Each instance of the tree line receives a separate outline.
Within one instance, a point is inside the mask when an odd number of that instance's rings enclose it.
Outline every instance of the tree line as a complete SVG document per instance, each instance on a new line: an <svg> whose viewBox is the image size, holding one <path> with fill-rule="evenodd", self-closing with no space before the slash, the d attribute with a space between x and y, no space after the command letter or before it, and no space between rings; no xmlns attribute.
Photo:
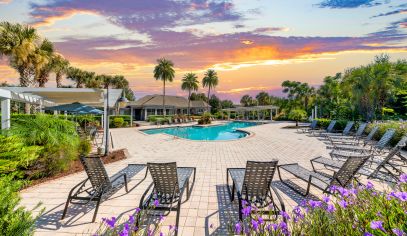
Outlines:
<svg viewBox="0 0 407 236"><path fill-rule="evenodd" d="M330 76L325 77L321 86L317 87L310 86L308 83L287 80L282 83L282 90L286 95L285 99L272 96L265 92L260 92L254 99L249 95L244 95L239 102L244 106L265 105L273 104L280 107L281 115L284 118L289 118L290 112L298 114L302 113L310 116L314 107L317 106L318 116L326 118L337 119L368 120L367 121L382 119L407 119L407 60L390 61L389 55L382 54L375 57L370 64L347 69L345 72Z"/></svg>
<svg viewBox="0 0 407 236"><path fill-rule="evenodd" d="M130 100L134 100L134 95L129 86L129 82L121 75L106 75L104 74L98 75L94 72L87 71L71 66L69 61L56 51L54 44L47 39L42 37L38 33L36 29L28 25L24 25L16 23L4 22L0 22L0 56L6 56L9 62L9 65L17 71L19 75L19 86L26 87L38 86L39 87L45 87L46 83L50 80L50 74L55 72L55 79L58 88L63 87L71 87L62 85L62 80L65 75L67 79L74 81L77 88L119 88L125 90L126 97Z"/></svg>

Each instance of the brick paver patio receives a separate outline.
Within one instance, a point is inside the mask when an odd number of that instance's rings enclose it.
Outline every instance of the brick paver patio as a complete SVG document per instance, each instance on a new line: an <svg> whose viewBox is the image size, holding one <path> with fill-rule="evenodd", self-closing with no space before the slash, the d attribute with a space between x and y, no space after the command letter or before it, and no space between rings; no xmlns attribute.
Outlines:
<svg viewBox="0 0 407 236"><path fill-rule="evenodd" d="M161 134L153 135L145 135L136 128L111 129L115 149L127 148L129 155L128 159L114 163L106 165L107 171L111 175L123 169L130 163L163 162L176 161L178 166L193 166L197 168L196 180L190 200L182 205L180 223L180 235L225 235L227 222L237 219L237 204L230 203L226 188L226 167L244 167L247 160L266 161L272 159L278 159L280 164L297 162L306 167L311 168L308 160L319 155L328 156L328 151L325 144L316 138L296 133L296 129L282 129L289 124L276 122L245 129L255 134L251 137L233 141L218 141L206 142L177 139L171 136ZM38 219L36 235L88 235L95 232L101 223L91 223L94 207L93 203L86 206L70 206L67 216L64 220L60 219L67 195L71 188L85 178L85 173L81 172L32 187L22 191L22 204L30 209L40 202L45 209L44 214ZM151 182L150 176L127 195L123 187L108 200L101 203L96 222L101 222L101 218L115 216L127 219L138 205L142 194ZM297 205L303 198L280 183L276 172L274 182L289 209ZM164 222L162 228L164 232L168 225L175 224L175 213L171 213ZM134 187L142 177L144 173L140 173L130 179L129 188ZM321 196L321 191L313 190L314 195Z"/></svg>

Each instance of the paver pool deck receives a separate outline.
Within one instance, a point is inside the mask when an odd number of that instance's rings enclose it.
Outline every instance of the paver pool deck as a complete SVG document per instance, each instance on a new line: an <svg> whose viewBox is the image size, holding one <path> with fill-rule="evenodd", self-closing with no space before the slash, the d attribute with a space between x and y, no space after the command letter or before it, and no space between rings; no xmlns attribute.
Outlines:
<svg viewBox="0 0 407 236"><path fill-rule="evenodd" d="M176 138L163 134L147 135L139 131L140 128L131 128L111 129L115 149L127 149L129 155L127 159L106 165L109 176L123 169L130 163L165 162L176 161L178 166L193 166L197 168L196 179L189 201L181 205L181 211L179 235L223 235L227 233L226 227L229 222L237 219L238 204L230 202L226 187L226 168L233 167L245 167L247 160L267 161L273 159L279 160L279 164L292 163L297 162L307 168L311 168L309 160L317 156L329 156L326 144L316 138L297 133L295 129L283 129L290 123L280 122L272 123L251 127L243 129L254 134L250 137L232 141L194 141ZM44 214L37 220L37 227L35 235L90 235L98 229L102 218L115 216L124 219L128 219L128 215L132 214L139 203L142 194L152 181L150 176L129 193L125 194L124 187L107 200L101 203L97 217L96 223L91 223L95 205L81 206L70 205L67 216L64 220L60 220L65 202L70 189L86 177L84 171L35 186L22 191L22 204L31 210L39 201L45 209ZM276 172L273 181L289 210L298 204L303 198L280 183ZM171 213L165 220L162 227L164 232L168 225L175 224L175 213ZM129 188L134 186L144 177L144 173L140 173L130 179ZM311 192L317 196L321 196L321 191L313 189Z"/></svg>

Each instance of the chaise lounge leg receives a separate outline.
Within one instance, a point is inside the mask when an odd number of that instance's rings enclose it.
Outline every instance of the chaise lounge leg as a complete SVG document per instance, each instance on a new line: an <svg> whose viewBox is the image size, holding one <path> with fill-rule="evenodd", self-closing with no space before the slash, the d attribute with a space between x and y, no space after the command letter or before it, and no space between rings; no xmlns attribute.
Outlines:
<svg viewBox="0 0 407 236"><path fill-rule="evenodd" d="M69 196L66 202L64 210L62 215L61 220L65 218L69 204L70 198Z"/></svg>
<svg viewBox="0 0 407 236"><path fill-rule="evenodd" d="M95 210L92 220L92 222L95 222L98 210L100 203L100 197L97 201Z"/></svg>

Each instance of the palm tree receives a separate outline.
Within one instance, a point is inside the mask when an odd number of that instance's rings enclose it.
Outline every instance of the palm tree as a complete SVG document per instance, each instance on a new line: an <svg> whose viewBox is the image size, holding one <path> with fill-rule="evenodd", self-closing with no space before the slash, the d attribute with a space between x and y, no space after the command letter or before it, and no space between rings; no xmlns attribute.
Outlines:
<svg viewBox="0 0 407 236"><path fill-rule="evenodd" d="M56 75L56 80L57 86L58 88L62 87L62 76L67 73L67 71L69 67L69 61L65 59L62 55L56 53L53 59L52 64L53 62L52 69L53 71Z"/></svg>
<svg viewBox="0 0 407 236"><path fill-rule="evenodd" d="M32 84L34 80L35 72L39 67L35 68L34 66L35 64L39 65L41 60L42 61L40 56L35 54L37 47L36 41L39 37L35 29L27 25L15 24L7 22L0 22L0 55L5 55L9 57L10 61L10 65L17 70L20 76L20 86L26 87Z"/></svg>
<svg viewBox="0 0 407 236"><path fill-rule="evenodd" d="M49 79L49 75L53 68L54 48L53 43L46 39L44 39L39 48L35 51L38 56L39 61L35 64L36 69L36 73L35 78L39 85L39 87L45 87L45 85L48 81Z"/></svg>
<svg viewBox="0 0 407 236"><path fill-rule="evenodd" d="M167 81L172 83L174 76L175 78L174 63L170 60L168 60L164 58L159 58L161 59L157 59L157 64L154 69L154 78L157 80L162 80L163 82L163 115L166 116L165 101L165 85Z"/></svg>
<svg viewBox="0 0 407 236"><path fill-rule="evenodd" d="M188 90L188 116L190 116L190 107L191 95L191 91L197 91L198 89L198 85L199 83L197 75L193 73L188 73L184 75L181 86L182 90Z"/></svg>
<svg viewBox="0 0 407 236"><path fill-rule="evenodd" d="M71 80L75 81L76 85L76 88L83 88L83 87L88 81L93 79L95 75L95 73L94 72L90 72L84 71L80 69L74 67L70 67L67 72L67 78L69 78Z"/></svg>
<svg viewBox="0 0 407 236"><path fill-rule="evenodd" d="M208 87L208 100L210 97L210 93L212 88L215 88L218 84L218 77L216 71L215 71L211 69L207 70L202 81L203 88L204 87ZM209 108L209 103L208 105L208 110Z"/></svg>

